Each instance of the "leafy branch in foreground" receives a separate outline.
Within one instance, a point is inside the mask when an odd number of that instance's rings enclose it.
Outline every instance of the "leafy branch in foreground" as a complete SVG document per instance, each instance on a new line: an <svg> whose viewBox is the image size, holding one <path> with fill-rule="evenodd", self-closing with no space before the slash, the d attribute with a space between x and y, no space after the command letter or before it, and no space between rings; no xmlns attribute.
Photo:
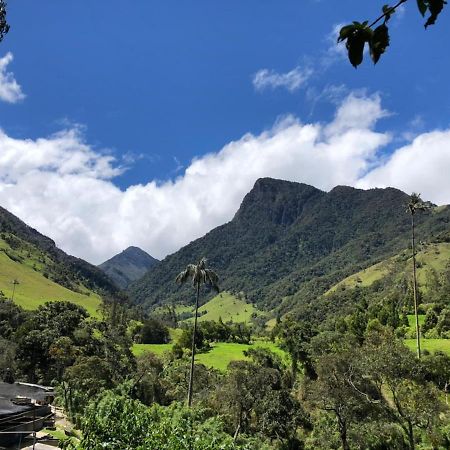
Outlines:
<svg viewBox="0 0 450 450"><path fill-rule="evenodd" d="M6 19L6 3L4 0L0 0L0 42L2 41L4 37L9 31L10 27Z"/></svg>
<svg viewBox="0 0 450 450"><path fill-rule="evenodd" d="M370 25L368 20L361 23L356 21L341 28L338 39L338 43L345 41L348 54L349 61L355 68L362 63L363 59L365 45L368 44L371 58L375 65L378 62L381 56L390 44L389 30L387 24L391 17L401 5L409 0L400 0L394 6L384 5L382 8L382 14L375 20ZM417 0L417 6L421 15L425 17L428 11L429 15L425 23L425 28L435 23L444 6L448 2L445 0ZM381 22L383 22L375 28L373 27Z"/></svg>

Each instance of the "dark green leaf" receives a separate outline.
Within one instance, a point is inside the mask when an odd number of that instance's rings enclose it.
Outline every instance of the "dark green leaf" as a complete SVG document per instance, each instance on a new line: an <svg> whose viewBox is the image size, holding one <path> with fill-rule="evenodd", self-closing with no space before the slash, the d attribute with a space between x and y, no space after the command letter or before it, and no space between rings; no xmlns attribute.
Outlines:
<svg viewBox="0 0 450 450"><path fill-rule="evenodd" d="M444 0L428 0L428 8L430 12L430 15L428 19L425 24L425 28L426 28L430 25L434 25L436 21L438 16L441 12L444 6L447 2Z"/></svg>
<svg viewBox="0 0 450 450"><path fill-rule="evenodd" d="M426 12L428 7L426 1L424 0L417 0L417 5L420 12L422 16L424 16Z"/></svg>
<svg viewBox="0 0 450 450"><path fill-rule="evenodd" d="M385 13L385 17L384 21L385 23L390 20L391 16L391 15L396 11L389 6L387 4L383 6L382 11L384 15Z"/></svg>
<svg viewBox="0 0 450 450"><path fill-rule="evenodd" d="M351 24L349 25L347 25L341 28L340 33L339 31L338 43L343 41L347 39L355 30L355 25Z"/></svg>
<svg viewBox="0 0 450 450"><path fill-rule="evenodd" d="M369 41L370 55L375 65L377 63L381 56L386 50L389 45L390 41L388 28L386 24L382 24L374 30L371 41Z"/></svg>
<svg viewBox="0 0 450 450"><path fill-rule="evenodd" d="M366 40L366 34L364 30L357 30L355 33L348 37L346 45L348 51L348 55L350 62L355 68L360 65L363 60L363 56L364 48Z"/></svg>

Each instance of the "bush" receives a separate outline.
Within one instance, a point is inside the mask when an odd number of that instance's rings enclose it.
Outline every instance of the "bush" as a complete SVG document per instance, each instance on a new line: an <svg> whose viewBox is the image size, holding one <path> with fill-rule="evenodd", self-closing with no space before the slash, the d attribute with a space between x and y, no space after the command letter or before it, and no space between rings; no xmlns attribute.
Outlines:
<svg viewBox="0 0 450 450"><path fill-rule="evenodd" d="M203 450L254 450L262 448L261 442L257 442L253 445L248 443L234 444L232 437L225 432L223 424L219 418L210 416L205 409L189 409L176 402L168 407L163 407L156 404L148 407L139 402L128 397L108 390L97 400L92 402L87 409L85 419L82 425L83 437L79 445L79 450L96 450L105 448L127 450L144 450L148 449L169 450L186 450L190 449Z"/></svg>
<svg viewBox="0 0 450 450"><path fill-rule="evenodd" d="M438 339L440 336L436 328L431 328L433 329L430 329L425 332L424 333L424 337L428 339Z"/></svg>
<svg viewBox="0 0 450 450"><path fill-rule="evenodd" d="M164 344L169 342L170 338L169 329L163 323L156 319L149 319L144 322L141 333L142 337L141 339L142 343L147 344Z"/></svg>

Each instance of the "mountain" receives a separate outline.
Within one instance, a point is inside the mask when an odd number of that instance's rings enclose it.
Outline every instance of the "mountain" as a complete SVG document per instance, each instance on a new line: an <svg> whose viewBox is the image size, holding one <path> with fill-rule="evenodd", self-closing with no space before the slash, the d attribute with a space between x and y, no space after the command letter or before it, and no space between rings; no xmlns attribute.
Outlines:
<svg viewBox="0 0 450 450"><path fill-rule="evenodd" d="M169 303L179 303L191 298L190 286L178 287L174 281L176 275L189 263L195 262L204 255L208 258L210 267L219 272L221 289L233 292L243 292L247 300L269 310L280 306L284 309L318 296L347 276L397 253L409 245L410 217L405 211L409 195L395 188L361 190L345 186L338 186L327 193L308 185L266 178L258 179L251 191L245 197L238 211L230 222L214 229L166 258L142 278L131 284L128 290L131 297L135 302L149 308L156 304ZM430 239L449 229L450 217L450 208L442 206L429 215L417 215L417 232L420 239Z"/></svg>
<svg viewBox="0 0 450 450"><path fill-rule="evenodd" d="M159 262L159 261L148 254L144 251L137 247L131 246L98 266L102 270L120 287L124 289L132 282L140 278L153 266Z"/></svg>
<svg viewBox="0 0 450 450"><path fill-rule="evenodd" d="M11 298L14 291L14 300L26 309L33 309L48 300L68 300L86 307L90 313L95 313L101 302L100 295L113 295L118 292L118 288L101 270L81 259L68 255L57 247L53 241L27 225L5 209L0 207L0 290L6 297Z"/></svg>

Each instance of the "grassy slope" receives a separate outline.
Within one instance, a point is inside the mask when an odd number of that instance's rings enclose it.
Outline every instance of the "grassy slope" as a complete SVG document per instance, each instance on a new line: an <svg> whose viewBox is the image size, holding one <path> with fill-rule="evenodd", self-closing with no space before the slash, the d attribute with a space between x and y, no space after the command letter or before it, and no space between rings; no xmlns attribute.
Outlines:
<svg viewBox="0 0 450 450"><path fill-rule="evenodd" d="M96 294L92 293L86 295L72 291L46 278L40 271L42 263L40 261L38 255L34 254L32 248L26 248L21 251L11 251L3 240L0 239L0 248L6 249L15 256L20 256L24 259L20 262L13 261L5 252L0 251L0 289L8 299L12 297L13 287L12 281L15 279L19 281L15 291L14 301L25 309L34 309L48 301L67 300L84 307L88 310L89 314L94 316L98 315L97 310L101 303L100 297Z"/></svg>
<svg viewBox="0 0 450 450"><path fill-rule="evenodd" d="M239 299L227 292L222 292L205 304L199 308L199 312L204 314L199 317L198 321L218 321L220 317L223 322L233 321L234 322L249 322L253 313L258 313L258 310L251 304ZM194 320L191 317L189 321Z"/></svg>
<svg viewBox="0 0 450 450"><path fill-rule="evenodd" d="M426 339L422 338L420 342L421 342L421 346L422 350L427 350L432 353L439 350L444 352L450 356L450 339ZM416 351L416 339L406 339L404 342L412 351Z"/></svg>
<svg viewBox="0 0 450 450"><path fill-rule="evenodd" d="M247 359L243 352L251 348L265 347L281 356L281 357L286 358L286 354L275 344L271 342L261 341L256 341L253 345L230 343L216 343L210 351L206 353L201 353L196 356L196 361L203 364L208 367L215 368L224 372L231 361ZM165 351L169 351L173 344L133 344L133 353L137 356L141 355L146 352L152 352L158 355L162 355Z"/></svg>
<svg viewBox="0 0 450 450"><path fill-rule="evenodd" d="M330 293L343 286L351 289L357 285L364 286L369 286L375 281L381 279L390 272L395 261L401 260L405 271L409 270L411 265L411 258L407 258L405 253L388 259L350 276L341 281L332 287L327 293ZM417 261L419 267L417 271L419 288L426 290L426 279L427 271L433 269L439 272L444 270L446 266L450 261L450 243L441 243L437 244L429 244L419 251L417 257Z"/></svg>

